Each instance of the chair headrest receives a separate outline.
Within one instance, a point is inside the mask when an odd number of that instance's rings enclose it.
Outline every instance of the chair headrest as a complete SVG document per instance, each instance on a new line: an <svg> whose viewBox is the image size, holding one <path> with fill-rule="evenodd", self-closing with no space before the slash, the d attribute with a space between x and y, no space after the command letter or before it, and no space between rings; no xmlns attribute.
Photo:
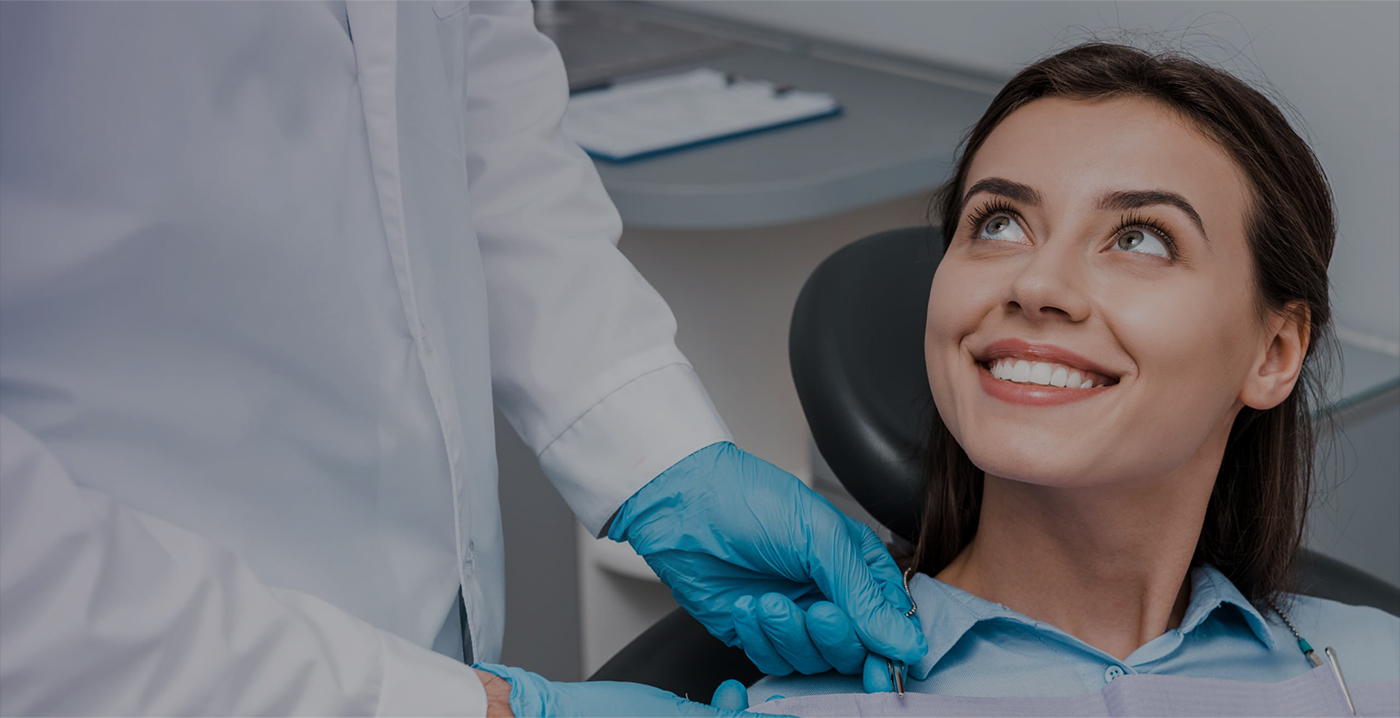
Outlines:
<svg viewBox="0 0 1400 718"><path fill-rule="evenodd" d="M806 281L794 309L789 338L790 362L797 392L817 447L841 483L870 514L897 535L912 542L917 535L921 508L922 464L920 456L926 413L933 410L923 356L924 328L931 280L942 254L941 232L935 227L916 227L882 232L854 242L825 259Z"/></svg>

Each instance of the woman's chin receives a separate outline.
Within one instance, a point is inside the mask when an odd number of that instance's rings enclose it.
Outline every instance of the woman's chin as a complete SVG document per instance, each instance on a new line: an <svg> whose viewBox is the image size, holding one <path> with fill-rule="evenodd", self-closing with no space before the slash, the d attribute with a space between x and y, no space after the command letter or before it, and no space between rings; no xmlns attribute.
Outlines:
<svg viewBox="0 0 1400 718"><path fill-rule="evenodd" d="M1051 488L1078 488L1099 485L1105 482L1102 475L1103 463L1077 455L1071 450L1043 451L1030 448L1025 445L1017 446L1000 444L980 449L975 447L967 451L969 457L975 465L991 478Z"/></svg>

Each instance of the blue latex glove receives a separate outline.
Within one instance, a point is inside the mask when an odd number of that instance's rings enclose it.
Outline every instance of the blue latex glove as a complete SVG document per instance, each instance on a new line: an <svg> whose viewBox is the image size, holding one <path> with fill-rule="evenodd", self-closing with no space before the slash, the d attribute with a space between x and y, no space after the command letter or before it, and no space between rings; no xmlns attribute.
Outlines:
<svg viewBox="0 0 1400 718"><path fill-rule="evenodd" d="M735 625L747 653L756 666L770 675L785 675L793 671L809 675L833 669L846 674L862 673L864 690L868 693L895 691L890 664L884 655L868 652L856 636L852 622L833 603L819 600L804 611L784 595L770 592L756 602L750 595L739 598L734 610ZM898 666L907 678L907 665Z"/></svg>
<svg viewBox="0 0 1400 718"><path fill-rule="evenodd" d="M567 716L581 717L624 716L668 717L690 716L708 718L738 718L740 713L686 700L666 691L646 685L618 682L553 682L526 670L494 664L479 663L473 667L499 676L511 684L510 705L512 712L520 718Z"/></svg>
<svg viewBox="0 0 1400 718"><path fill-rule="evenodd" d="M879 674L865 666L888 657L911 665L923 657L928 647L917 622L902 615L911 607L897 566L873 531L848 517L788 473L724 441L699 450L662 473L625 502L608 529L610 539L629 542L666 584L679 603L728 646L741 645L756 665L768 674L815 673L834 669L849 674ZM888 690L883 682L867 680L867 690Z"/></svg>

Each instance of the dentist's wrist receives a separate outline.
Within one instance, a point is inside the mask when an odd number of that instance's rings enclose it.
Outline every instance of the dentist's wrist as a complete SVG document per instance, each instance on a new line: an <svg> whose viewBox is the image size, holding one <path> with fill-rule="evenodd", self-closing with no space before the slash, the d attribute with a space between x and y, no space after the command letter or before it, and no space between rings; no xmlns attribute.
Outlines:
<svg viewBox="0 0 1400 718"><path fill-rule="evenodd" d="M508 681L492 673L478 669L474 669L483 686L487 700L487 718L516 718L510 706L510 699L512 684Z"/></svg>

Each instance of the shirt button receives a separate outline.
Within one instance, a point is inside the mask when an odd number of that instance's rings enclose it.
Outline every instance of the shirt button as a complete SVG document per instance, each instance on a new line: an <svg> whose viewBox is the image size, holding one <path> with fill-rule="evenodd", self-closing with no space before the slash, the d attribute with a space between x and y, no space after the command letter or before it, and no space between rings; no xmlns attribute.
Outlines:
<svg viewBox="0 0 1400 718"><path fill-rule="evenodd" d="M1108 683L1124 675L1123 669L1117 665L1109 665L1104 672L1104 682Z"/></svg>

